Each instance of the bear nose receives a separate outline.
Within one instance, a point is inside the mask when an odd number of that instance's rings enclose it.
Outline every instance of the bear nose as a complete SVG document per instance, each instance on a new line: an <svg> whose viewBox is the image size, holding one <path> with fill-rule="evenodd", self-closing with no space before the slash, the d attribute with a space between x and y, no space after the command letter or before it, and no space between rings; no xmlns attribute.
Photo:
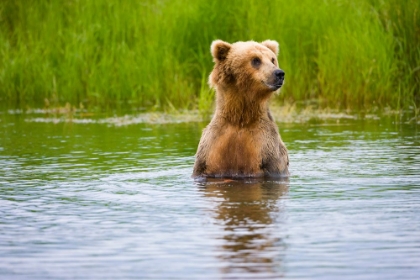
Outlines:
<svg viewBox="0 0 420 280"><path fill-rule="evenodd" d="M280 79L284 79L285 73L283 70L279 69L278 69L274 71L274 75L278 78Z"/></svg>

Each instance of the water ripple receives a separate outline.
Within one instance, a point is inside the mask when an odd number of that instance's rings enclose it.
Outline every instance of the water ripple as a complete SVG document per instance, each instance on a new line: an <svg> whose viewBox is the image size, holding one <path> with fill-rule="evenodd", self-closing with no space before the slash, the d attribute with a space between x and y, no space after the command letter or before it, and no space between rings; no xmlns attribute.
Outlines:
<svg viewBox="0 0 420 280"><path fill-rule="evenodd" d="M379 125L352 120L345 124L290 124L280 130L290 152L290 167L292 175L288 181L246 180L242 181L220 180L196 183L190 177L196 148L202 127L198 124L144 125L120 128L90 123L69 128L65 124L33 123L24 122L1 126L0 160L0 278L11 279L81 278L202 279L276 279L281 278L332 279L416 279L420 273L420 215L420 141L417 129L412 126Z"/></svg>

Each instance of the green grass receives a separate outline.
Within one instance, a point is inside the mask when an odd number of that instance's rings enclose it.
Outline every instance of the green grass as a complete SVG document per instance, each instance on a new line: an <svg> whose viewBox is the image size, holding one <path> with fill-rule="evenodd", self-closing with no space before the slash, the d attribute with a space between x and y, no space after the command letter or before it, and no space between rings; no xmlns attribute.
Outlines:
<svg viewBox="0 0 420 280"><path fill-rule="evenodd" d="M228 41L273 39L279 41L281 50L279 58L280 65L286 72L286 83L278 100L282 102L295 103L316 102L323 107L358 110L390 107L396 109L420 107L420 0L376 0L364 1L360 0L288 1L284 0L216 1L156 0L152 1L68 0L5 0L0 2L0 102L15 107L28 107L59 106L68 103L90 109L142 108L146 110L183 109L198 109L206 113L211 106L212 93L207 90L206 79L212 68L212 60L209 49L212 40L219 38Z"/></svg>

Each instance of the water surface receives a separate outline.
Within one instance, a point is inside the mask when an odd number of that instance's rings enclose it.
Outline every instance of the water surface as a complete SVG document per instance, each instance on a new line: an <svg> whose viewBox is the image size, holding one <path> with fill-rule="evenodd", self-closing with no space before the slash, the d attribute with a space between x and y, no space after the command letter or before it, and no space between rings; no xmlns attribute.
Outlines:
<svg viewBox="0 0 420 280"><path fill-rule="evenodd" d="M420 274L420 141L419 126L399 122L391 118L376 120L348 120L279 125L282 137L289 149L291 178L287 181L217 181L196 184L190 177L196 149L204 123L162 124L136 124L118 127L104 123L55 123L29 122L26 115L2 113L0 121L0 279L91 278L186 279L291 279L417 279Z"/></svg>

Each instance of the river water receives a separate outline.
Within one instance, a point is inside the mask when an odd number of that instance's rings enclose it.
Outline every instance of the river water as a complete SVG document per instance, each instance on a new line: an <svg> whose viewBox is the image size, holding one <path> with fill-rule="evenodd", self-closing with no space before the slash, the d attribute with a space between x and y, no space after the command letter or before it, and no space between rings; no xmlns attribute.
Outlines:
<svg viewBox="0 0 420 280"><path fill-rule="evenodd" d="M289 150L291 178L287 181L217 181L196 184L190 177L196 149L204 123L138 124L120 126L104 123L38 122L25 115L3 112L0 116L0 279L118 279L394 279L420 279L420 127L391 117L378 119L356 119L279 124L281 135Z"/></svg>

